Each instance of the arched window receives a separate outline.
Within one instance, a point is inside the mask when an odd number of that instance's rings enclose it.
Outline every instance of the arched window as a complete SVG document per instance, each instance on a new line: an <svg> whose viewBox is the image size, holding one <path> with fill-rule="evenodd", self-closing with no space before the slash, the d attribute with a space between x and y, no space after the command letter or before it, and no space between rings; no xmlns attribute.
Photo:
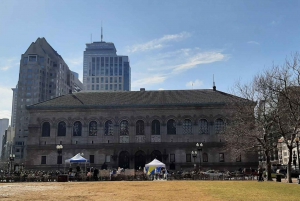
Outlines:
<svg viewBox="0 0 300 201"><path fill-rule="evenodd" d="M208 123L206 119L201 119L199 122L199 134L208 134Z"/></svg>
<svg viewBox="0 0 300 201"><path fill-rule="evenodd" d="M223 120L219 118L219 120L218 118L215 122L215 130L217 134L220 133L224 132L225 128L225 125Z"/></svg>
<svg viewBox="0 0 300 201"><path fill-rule="evenodd" d="M124 120L122 122L121 120L120 127L120 135L129 135L128 121Z"/></svg>
<svg viewBox="0 0 300 201"><path fill-rule="evenodd" d="M82 125L80 121L76 121L73 126L73 136L81 136L82 130Z"/></svg>
<svg viewBox="0 0 300 201"><path fill-rule="evenodd" d="M109 120L105 122L105 135L113 135L113 124L111 120Z"/></svg>
<svg viewBox="0 0 300 201"><path fill-rule="evenodd" d="M136 123L136 135L144 135L144 121L140 120L139 119Z"/></svg>
<svg viewBox="0 0 300 201"><path fill-rule="evenodd" d="M171 119L169 121L168 119L167 126L167 134L176 134L176 124L175 120Z"/></svg>
<svg viewBox="0 0 300 201"><path fill-rule="evenodd" d="M48 122L44 122L42 126L42 137L50 137L50 123Z"/></svg>
<svg viewBox="0 0 300 201"><path fill-rule="evenodd" d="M192 134L192 124L191 120L187 119L185 119L182 126L183 128L183 134Z"/></svg>
<svg viewBox="0 0 300 201"><path fill-rule="evenodd" d="M203 153L202 158L203 156L203 162L208 162L208 154L207 153Z"/></svg>
<svg viewBox="0 0 300 201"><path fill-rule="evenodd" d="M160 135L160 122L157 120L153 120L152 123L152 135Z"/></svg>
<svg viewBox="0 0 300 201"><path fill-rule="evenodd" d="M62 121L58 123L58 131L57 135L60 136L66 136L66 123L63 121Z"/></svg>
<svg viewBox="0 0 300 201"><path fill-rule="evenodd" d="M96 136L97 134L97 122L95 121L91 121L89 124L89 135L92 136Z"/></svg>

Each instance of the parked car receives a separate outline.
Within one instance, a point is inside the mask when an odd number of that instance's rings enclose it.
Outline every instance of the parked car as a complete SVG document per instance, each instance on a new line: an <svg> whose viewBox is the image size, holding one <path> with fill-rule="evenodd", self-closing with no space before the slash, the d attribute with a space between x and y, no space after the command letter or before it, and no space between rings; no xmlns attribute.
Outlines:
<svg viewBox="0 0 300 201"><path fill-rule="evenodd" d="M215 170L209 170L205 172L202 173L205 175L207 175L211 177L218 177L223 175L223 173L221 173Z"/></svg>

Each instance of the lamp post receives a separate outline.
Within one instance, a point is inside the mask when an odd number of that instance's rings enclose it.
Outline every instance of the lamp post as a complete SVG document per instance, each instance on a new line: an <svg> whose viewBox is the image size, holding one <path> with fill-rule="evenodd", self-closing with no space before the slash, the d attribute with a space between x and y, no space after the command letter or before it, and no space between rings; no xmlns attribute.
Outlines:
<svg viewBox="0 0 300 201"><path fill-rule="evenodd" d="M59 144L60 145L56 145L57 152L58 154L58 158L57 162L58 166L58 172L59 170L59 166L62 162L62 153L63 145Z"/></svg>
<svg viewBox="0 0 300 201"><path fill-rule="evenodd" d="M296 142L297 154L298 167L298 171L300 169L299 162L299 137L296 137L295 142Z"/></svg>
<svg viewBox="0 0 300 201"><path fill-rule="evenodd" d="M199 170L200 172L201 164L201 155L203 144L202 143L198 144L200 143L196 143L196 145L199 155Z"/></svg>
<svg viewBox="0 0 300 201"><path fill-rule="evenodd" d="M194 160L194 166L196 166L195 161L196 156L197 158L197 151L192 151L191 154Z"/></svg>
<svg viewBox="0 0 300 201"><path fill-rule="evenodd" d="M10 170L12 173L13 169L13 163L15 156L15 154L10 154L9 158L10 164Z"/></svg>

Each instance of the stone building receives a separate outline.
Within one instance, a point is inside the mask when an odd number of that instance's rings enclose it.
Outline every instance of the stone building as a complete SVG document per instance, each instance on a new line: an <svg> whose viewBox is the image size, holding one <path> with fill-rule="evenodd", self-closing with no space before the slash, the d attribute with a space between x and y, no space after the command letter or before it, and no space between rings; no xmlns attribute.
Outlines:
<svg viewBox="0 0 300 201"><path fill-rule="evenodd" d="M230 119L231 108L226 105L234 99L240 98L215 89L191 90L179 90L147 91L143 88L139 91L121 92L83 92L64 95L54 99L32 105L27 107L30 114L26 164L26 168L56 168L63 165L64 161L78 153L84 153L84 157L90 160L91 166L100 168L105 163L108 168L118 167L127 168L143 168L145 164L156 158L166 164L169 169L191 169L200 165L201 169L237 169L241 167L252 167L257 166L257 152L242 153L238 158L232 154L228 148L224 146L224 130ZM193 158L192 151L197 151L196 143L203 143L202 150ZM62 154L58 154L56 147L59 143L63 145Z"/></svg>
<svg viewBox="0 0 300 201"><path fill-rule="evenodd" d="M21 55L19 75L18 83L15 90L14 88L12 119L12 126L15 127L15 139L13 151L15 155L15 161L19 163L23 163L26 156L26 142L28 135L28 129L29 117L25 106L38 103L60 96L64 94L68 94L70 90L76 92L80 91L83 87L82 83L78 79L75 72L71 71L61 55L47 42L45 38L38 38L34 43L33 41L24 54Z"/></svg>

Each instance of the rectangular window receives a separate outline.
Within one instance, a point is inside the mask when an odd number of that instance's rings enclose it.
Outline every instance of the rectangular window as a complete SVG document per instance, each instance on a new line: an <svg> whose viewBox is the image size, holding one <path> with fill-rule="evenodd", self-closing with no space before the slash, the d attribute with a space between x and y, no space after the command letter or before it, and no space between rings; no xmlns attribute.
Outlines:
<svg viewBox="0 0 300 201"><path fill-rule="evenodd" d="M28 60L28 57L24 57L23 60L23 64L27 64Z"/></svg>
<svg viewBox="0 0 300 201"><path fill-rule="evenodd" d="M110 77L110 83L113 83L113 77Z"/></svg>
<svg viewBox="0 0 300 201"><path fill-rule="evenodd" d="M106 163L110 163L110 158L111 156L110 155L106 155L105 161Z"/></svg>
<svg viewBox="0 0 300 201"><path fill-rule="evenodd" d="M29 62L36 62L37 60L37 55L29 55Z"/></svg>
<svg viewBox="0 0 300 201"><path fill-rule="evenodd" d="M99 90L99 85L96 85L96 90Z"/></svg>
<svg viewBox="0 0 300 201"><path fill-rule="evenodd" d="M236 157L236 162L241 162L241 155L240 155Z"/></svg>
<svg viewBox="0 0 300 201"><path fill-rule="evenodd" d="M186 154L186 162L191 162L191 154Z"/></svg>
<svg viewBox="0 0 300 201"><path fill-rule="evenodd" d="M101 83L104 83L104 79L105 78L101 77Z"/></svg>
<svg viewBox="0 0 300 201"><path fill-rule="evenodd" d="M96 83L99 83L99 77L96 78Z"/></svg>
<svg viewBox="0 0 300 201"><path fill-rule="evenodd" d="M170 162L175 162L175 154L170 154Z"/></svg>
<svg viewBox="0 0 300 201"><path fill-rule="evenodd" d="M57 157L57 164L62 164L62 156L60 155L58 156Z"/></svg>
<svg viewBox="0 0 300 201"><path fill-rule="evenodd" d="M92 83L95 83L95 81L93 77L92 79Z"/></svg>
<svg viewBox="0 0 300 201"><path fill-rule="evenodd" d="M41 164L46 164L46 156L41 156Z"/></svg>
<svg viewBox="0 0 300 201"><path fill-rule="evenodd" d="M90 163L94 163L94 155L90 155L89 157Z"/></svg>
<svg viewBox="0 0 300 201"><path fill-rule="evenodd" d="M224 155L224 153L219 153L219 162L225 162Z"/></svg>

